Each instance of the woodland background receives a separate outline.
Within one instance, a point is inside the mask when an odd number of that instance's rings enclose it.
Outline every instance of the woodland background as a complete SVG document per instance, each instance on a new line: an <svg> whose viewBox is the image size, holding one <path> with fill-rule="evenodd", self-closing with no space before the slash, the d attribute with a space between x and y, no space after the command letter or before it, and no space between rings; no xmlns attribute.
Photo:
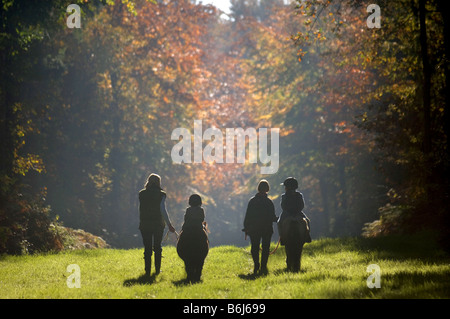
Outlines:
<svg viewBox="0 0 450 319"><path fill-rule="evenodd" d="M212 245L245 244L241 228L247 204L261 178L267 178L271 186L270 196L280 214L279 196L284 190L279 184L288 176L296 177L306 200L305 212L311 220L312 237L375 236L427 231L448 248L449 220L449 34L449 18L443 12L443 0L358 1L348 0L320 1L232 0L231 14L225 15L212 6L186 0L162 1L125 0L77 1L82 10L80 29L66 27L68 1L38 1L2 0L0 32L0 253L15 254L62 249L61 225L90 232L103 238L113 247L128 248L142 245L138 225L138 195L151 171L161 175L170 217L178 230L181 226L189 195L199 193L203 199ZM280 168L276 174L261 176L259 164L173 164L169 153L175 143L170 137L173 129L184 126L192 131L194 119L202 119L204 128L280 127ZM381 7L381 28L368 29L366 8L372 2Z"/></svg>

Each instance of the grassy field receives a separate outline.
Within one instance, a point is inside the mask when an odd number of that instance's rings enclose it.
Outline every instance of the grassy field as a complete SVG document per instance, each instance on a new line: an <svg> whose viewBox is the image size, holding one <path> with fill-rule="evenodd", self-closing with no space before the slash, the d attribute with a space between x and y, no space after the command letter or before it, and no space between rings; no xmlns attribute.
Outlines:
<svg viewBox="0 0 450 319"><path fill-rule="evenodd" d="M450 258L428 242L418 239L387 238L377 239L348 238L344 239L321 239L305 245L301 273L286 272L284 247L280 247L269 259L269 274L264 276L251 276L252 264L249 247L219 246L211 249L206 260L201 283L186 283L183 262L179 259L174 246L164 247L161 273L146 280L143 275L143 249L122 250L108 249L68 251L63 253L26 256L0 256L0 298L168 298L206 299L219 298L274 298L279 299L302 298L450 298ZM380 288L368 288L367 279L370 274L366 269L371 263L380 266ZM72 274L66 270L69 264L77 264L80 268L80 288L68 288L66 279Z"/></svg>

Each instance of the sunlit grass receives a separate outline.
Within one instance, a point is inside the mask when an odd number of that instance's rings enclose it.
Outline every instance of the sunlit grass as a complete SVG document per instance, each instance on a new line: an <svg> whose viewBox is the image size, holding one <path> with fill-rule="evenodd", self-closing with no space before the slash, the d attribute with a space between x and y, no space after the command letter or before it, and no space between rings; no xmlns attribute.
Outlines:
<svg viewBox="0 0 450 319"><path fill-rule="evenodd" d="M265 276L253 276L251 272L253 267L249 247L220 246L211 249L206 260L201 283L186 283L183 262L179 259L174 246L164 247L161 273L148 279L143 278L143 249L124 250L112 249L88 250L31 256L3 256L0 260L0 298L187 298L274 298L279 299L302 298L450 298L450 259L434 248L396 239L384 240L350 239L321 239L305 246L301 273L286 273L284 248L280 247L269 259L269 274ZM366 269L369 264L378 264L381 270L381 288L368 289L366 282L368 275ZM69 264L79 264L81 271L81 288L68 288L66 282L70 273L65 270Z"/></svg>

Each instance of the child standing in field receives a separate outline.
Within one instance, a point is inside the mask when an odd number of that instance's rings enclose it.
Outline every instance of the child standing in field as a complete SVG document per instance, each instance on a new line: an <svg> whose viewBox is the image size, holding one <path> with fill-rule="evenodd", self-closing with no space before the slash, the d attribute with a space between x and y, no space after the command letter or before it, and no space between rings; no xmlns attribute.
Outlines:
<svg viewBox="0 0 450 319"><path fill-rule="evenodd" d="M184 216L184 221L177 245L177 252L179 256L184 262L188 281L195 282L200 281L202 271L205 259L208 253L209 247L209 243L207 235L204 209L201 207L202 203L201 196L194 194L189 197L189 205Z"/></svg>

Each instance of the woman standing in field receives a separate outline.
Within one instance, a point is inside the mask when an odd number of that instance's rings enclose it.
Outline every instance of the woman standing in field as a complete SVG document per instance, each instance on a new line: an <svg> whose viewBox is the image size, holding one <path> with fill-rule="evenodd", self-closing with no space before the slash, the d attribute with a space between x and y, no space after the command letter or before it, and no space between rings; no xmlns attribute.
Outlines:
<svg viewBox="0 0 450 319"><path fill-rule="evenodd" d="M162 249L161 245L165 224L167 224L171 232L175 232L175 228L171 224L165 205L166 194L161 187L161 179L159 175L155 174L150 174L144 187L139 193L139 203L140 223L139 228L143 238L144 250L145 272L148 277L151 272L151 265L152 249L155 254L155 273L159 275L161 264Z"/></svg>
<svg viewBox="0 0 450 319"><path fill-rule="evenodd" d="M271 239L273 232L273 223L277 221L277 217L275 214L275 210L273 202L268 198L267 194L271 188L267 180L261 180L258 185L258 193L253 197L249 201L244 221L244 232L250 236L251 246L251 253L254 264L254 274L257 274L259 270L261 274L265 274L268 272L267 267ZM261 264L259 261L259 257L260 243L262 243Z"/></svg>

